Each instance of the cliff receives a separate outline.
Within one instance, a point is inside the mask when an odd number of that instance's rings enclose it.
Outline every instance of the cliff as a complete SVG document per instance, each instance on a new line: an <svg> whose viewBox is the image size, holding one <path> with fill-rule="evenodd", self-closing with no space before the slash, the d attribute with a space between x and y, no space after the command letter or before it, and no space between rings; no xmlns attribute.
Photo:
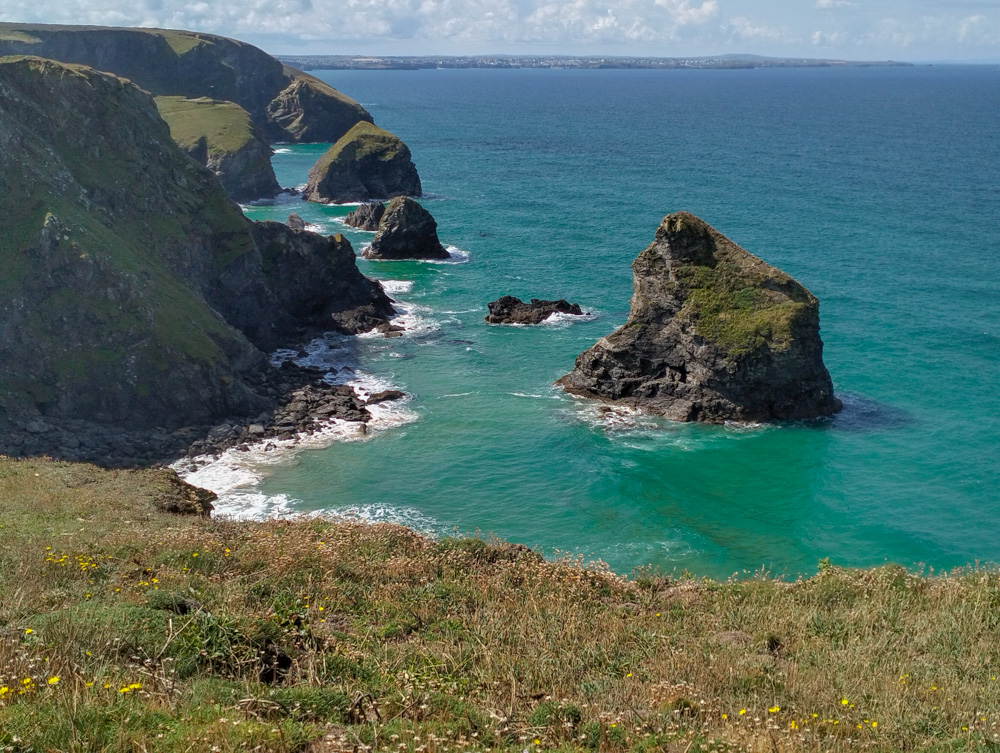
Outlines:
<svg viewBox="0 0 1000 753"><path fill-rule="evenodd" d="M155 95L177 96L192 99L203 97L235 103L248 112L258 133L268 141L334 142L359 121L372 121L370 114L355 101L313 77L286 66L253 45L215 35L175 30L143 29L0 23L0 55L31 55L81 64L126 78Z"/></svg>
<svg viewBox="0 0 1000 753"><path fill-rule="evenodd" d="M841 408L822 358L817 300L808 290L786 274L756 258L692 214L681 212L663 218L652 244L639 254L632 267L634 292L626 325L578 356L574 370L557 382L571 393L615 403L646 408L673 420L710 422L800 419L832 414Z"/></svg>
<svg viewBox="0 0 1000 753"><path fill-rule="evenodd" d="M359 122L329 148L310 170L307 186L302 197L312 202L338 203L421 195L421 184L408 147L394 135L368 122Z"/></svg>
<svg viewBox="0 0 1000 753"><path fill-rule="evenodd" d="M268 143L259 136L248 112L235 103L207 98L187 99L182 97L160 96L155 99L159 113L169 126L172 137L185 152L214 173L219 179L230 198L236 201L246 201L276 196L281 189L275 177L270 159L272 151Z"/></svg>
<svg viewBox="0 0 1000 753"><path fill-rule="evenodd" d="M86 67L27 57L0 61L0 265L0 365L0 425L31 425L44 434L45 420L90 420L128 428L180 426L211 422L221 417L254 415L274 404L274 397L258 391L270 370L263 352L326 322L319 319L300 320L292 281L264 269L272 251L258 247L252 227L210 172L187 157L172 139L150 96L127 81ZM356 304L387 316L392 312L382 291L359 274L352 256L322 252L323 239L279 226L288 237L285 244L328 278L344 280L342 288L328 291L323 310L342 313ZM345 286L354 297L341 300Z"/></svg>

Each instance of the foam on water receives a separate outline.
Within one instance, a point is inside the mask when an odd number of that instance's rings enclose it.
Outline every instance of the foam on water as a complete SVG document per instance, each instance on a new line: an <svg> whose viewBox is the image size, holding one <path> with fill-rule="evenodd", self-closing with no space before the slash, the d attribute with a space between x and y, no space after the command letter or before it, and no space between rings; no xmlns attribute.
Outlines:
<svg viewBox="0 0 1000 753"><path fill-rule="evenodd" d="M265 495L258 488L275 467L295 465L297 455L304 450L321 449L339 441L365 441L384 431L416 421L419 415L406 407L407 399L371 404L367 408L372 417L366 424L336 419L325 421L317 430L287 439L268 439L249 445L246 449L230 448L217 456L205 455L179 461L172 466L188 482L215 492L219 497L215 504L217 514L240 519L256 519L292 515L297 501L285 495ZM373 394L397 387L388 376L371 373L359 367L350 337L331 333L307 343L302 350L280 349L271 354L270 362L277 367L288 359L300 366L325 370L324 382L351 386L361 399L366 400Z"/></svg>
<svg viewBox="0 0 1000 753"><path fill-rule="evenodd" d="M413 281L397 280L378 280L378 281L387 295L397 295L411 292L413 287Z"/></svg>
<svg viewBox="0 0 1000 753"><path fill-rule="evenodd" d="M592 312L587 312L581 315L577 315L560 312L553 312L551 315L541 322L541 324L550 326L557 325L565 325L587 321L592 321L599 316Z"/></svg>

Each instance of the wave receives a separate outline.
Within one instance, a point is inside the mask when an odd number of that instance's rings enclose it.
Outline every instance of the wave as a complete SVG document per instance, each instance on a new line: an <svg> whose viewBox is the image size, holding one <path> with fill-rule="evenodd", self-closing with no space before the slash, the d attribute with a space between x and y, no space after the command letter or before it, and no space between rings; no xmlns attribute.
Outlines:
<svg viewBox="0 0 1000 753"><path fill-rule="evenodd" d="M541 324L550 326L555 325L563 325L594 320L598 318L598 315L591 312L587 312L581 315L577 315L560 312L553 312L551 315L541 322Z"/></svg>
<svg viewBox="0 0 1000 753"><path fill-rule="evenodd" d="M215 504L218 514L231 517L256 519L296 514L296 501L282 495L265 495L258 487L274 468L293 464L300 451L324 448L341 441L366 441L383 432L416 421L420 416L407 407L408 398L397 401L389 401L366 406L372 418L365 424L337 419L328 420L317 430L287 439L267 439L248 445L246 449L230 448L217 456L206 455L181 460L171 465L185 481L215 492L219 497ZM366 400L375 393L398 388L388 377L367 372L358 366L354 348L349 348L349 337L331 334L310 342L302 350L280 349L271 354L271 364L279 365L288 359L299 365L323 370L325 383L350 385L361 399Z"/></svg>
<svg viewBox="0 0 1000 753"><path fill-rule="evenodd" d="M283 147L275 148L273 151L274 154L289 154L293 152L293 150L289 148Z"/></svg>
<svg viewBox="0 0 1000 753"><path fill-rule="evenodd" d="M378 280L378 281L387 295L393 295L404 294L412 291L413 285L413 281L399 280Z"/></svg>

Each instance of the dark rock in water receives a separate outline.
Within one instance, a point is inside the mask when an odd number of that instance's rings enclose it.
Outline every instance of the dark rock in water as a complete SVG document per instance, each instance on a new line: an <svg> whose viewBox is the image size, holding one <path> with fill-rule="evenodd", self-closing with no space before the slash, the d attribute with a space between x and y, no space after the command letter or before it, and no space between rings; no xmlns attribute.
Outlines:
<svg viewBox="0 0 1000 753"><path fill-rule="evenodd" d="M367 405L371 405L383 402L399 400L406 396L404 392L397 390L387 390L370 395L366 403Z"/></svg>
<svg viewBox="0 0 1000 753"><path fill-rule="evenodd" d="M552 301L547 300L531 299L530 303L525 303L513 296L505 295L495 301L488 303L489 314L485 317L485 321L492 324L519 324L532 325L541 323L554 313L562 313L574 315L584 315L578 304L572 304L563 299Z"/></svg>
<svg viewBox="0 0 1000 753"><path fill-rule="evenodd" d="M753 256L695 216L683 212L665 216L652 243L633 262L634 291L627 323L578 357L573 371L557 382L569 392L614 403L645 408L673 420L711 422L803 419L834 414L842 405L833 395L831 379L823 363L817 299L793 278Z"/></svg>
<svg viewBox="0 0 1000 753"><path fill-rule="evenodd" d="M310 201L325 203L339 203L405 196L421 196L421 184L408 147L394 135L368 122L359 122L338 140L311 168L303 198Z"/></svg>
<svg viewBox="0 0 1000 753"><path fill-rule="evenodd" d="M386 260L395 259L447 259L450 255L439 241L436 230L437 225L431 214L417 202L407 197L396 197L387 204L377 232L370 246L364 253L365 258Z"/></svg>
<svg viewBox="0 0 1000 753"><path fill-rule="evenodd" d="M290 213L285 223L291 230L305 230L306 226L305 221L296 213Z"/></svg>
<svg viewBox="0 0 1000 753"><path fill-rule="evenodd" d="M345 224L366 231L377 231L382 217L385 211L385 204L382 202L370 202L360 206L345 216Z"/></svg>
<svg viewBox="0 0 1000 753"><path fill-rule="evenodd" d="M272 290L297 327L305 326L323 330L333 329L350 334L365 332L385 323L395 314L390 301L378 283L365 277L357 268L353 249L349 241L340 234L327 237L305 231L295 231L285 225L274 222L257 222L252 225L252 234L260 251L264 276Z"/></svg>

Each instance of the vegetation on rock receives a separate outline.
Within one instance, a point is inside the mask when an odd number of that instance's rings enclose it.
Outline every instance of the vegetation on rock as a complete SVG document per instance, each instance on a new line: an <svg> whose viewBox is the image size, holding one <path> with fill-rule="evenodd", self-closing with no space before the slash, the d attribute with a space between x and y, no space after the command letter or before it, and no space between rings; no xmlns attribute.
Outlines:
<svg viewBox="0 0 1000 753"><path fill-rule="evenodd" d="M310 201L327 202L367 201L402 196L421 196L420 181L406 145L392 134L368 122L359 122L329 148L309 171L309 180L303 196Z"/></svg>

